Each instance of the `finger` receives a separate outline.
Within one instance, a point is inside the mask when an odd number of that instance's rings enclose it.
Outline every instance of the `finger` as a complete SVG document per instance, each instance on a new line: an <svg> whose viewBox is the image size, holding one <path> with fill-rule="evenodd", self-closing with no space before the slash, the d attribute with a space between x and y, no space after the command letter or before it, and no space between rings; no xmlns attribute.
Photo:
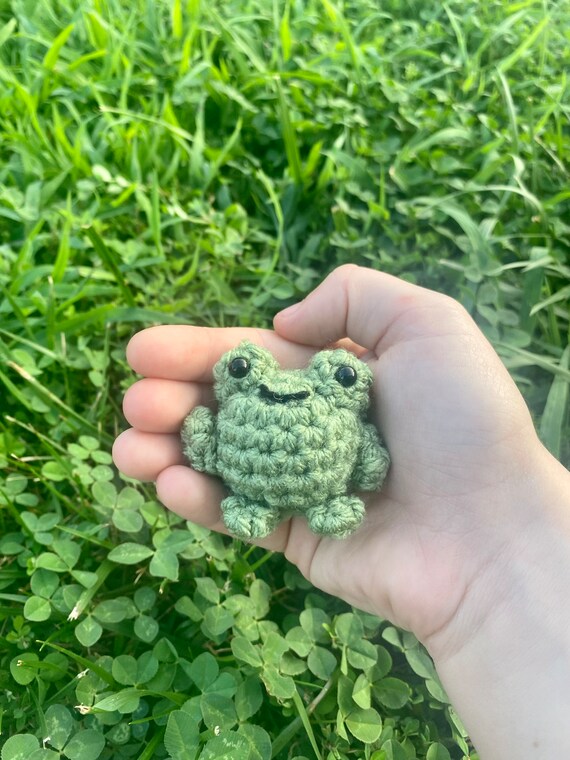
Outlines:
<svg viewBox="0 0 570 760"><path fill-rule="evenodd" d="M226 494L222 485L218 480L194 471L189 466L170 466L158 475L156 485L158 498L165 506L185 519L218 532L229 534L223 522L220 503ZM283 551L289 531L289 521L280 524L272 535L250 542L273 551Z"/></svg>
<svg viewBox="0 0 570 760"><path fill-rule="evenodd" d="M123 412L130 425L142 431L154 433L177 433L180 429L184 419L191 410L199 405L211 406L214 402L214 397L210 385L152 378L144 378L132 385L126 392L123 402Z"/></svg>
<svg viewBox="0 0 570 760"><path fill-rule="evenodd" d="M277 335L273 331L250 328L211 328L186 325L165 325L146 329L134 335L127 347L127 360L133 369L143 376L184 381L210 382L212 378L212 368L222 355L246 338L270 351L284 367L299 367L305 365L313 352L303 346L297 346Z"/></svg>
<svg viewBox="0 0 570 760"><path fill-rule="evenodd" d="M450 305L457 305L455 319L461 313L457 303L448 297L406 282L390 275L353 265L345 265L335 270L311 293L301 302L277 314L274 320L275 330L283 337L293 341L319 347L346 337L377 354L384 350L395 339L405 337L402 333L408 332L416 337L424 330L427 334L435 329L434 316L440 331L443 320L447 323L454 318ZM392 328L399 323L401 328L397 336L390 333ZM418 320L417 315L423 312L429 316L424 320ZM413 318L402 321L407 314Z"/></svg>
<svg viewBox="0 0 570 760"><path fill-rule="evenodd" d="M221 517L220 503L225 495L223 484L218 480L202 473L197 472L188 466L180 465L174 465L164 469L158 476L156 480L157 496L166 507L184 518L207 528L221 532L227 533Z"/></svg>
<svg viewBox="0 0 570 760"><path fill-rule="evenodd" d="M127 476L143 481L154 481L162 470L172 465L183 463L185 459L182 450L179 436L175 435L144 432L132 428L121 433L115 441L112 453L115 464L121 472Z"/></svg>

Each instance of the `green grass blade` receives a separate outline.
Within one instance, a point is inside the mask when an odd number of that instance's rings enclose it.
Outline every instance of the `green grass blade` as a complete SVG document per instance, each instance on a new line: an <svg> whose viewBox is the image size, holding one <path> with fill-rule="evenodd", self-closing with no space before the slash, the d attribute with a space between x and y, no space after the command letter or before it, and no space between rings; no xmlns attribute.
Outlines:
<svg viewBox="0 0 570 760"><path fill-rule="evenodd" d="M51 406L61 410L72 419L79 424L79 429L86 429L104 438L108 443L111 439L110 436L101 432L98 427L86 419L84 415L78 413L47 388L22 367L12 360L5 362L9 367L18 373L22 379L26 381L34 390L38 396ZM2 380L6 383L6 378L0 376Z"/></svg>
<svg viewBox="0 0 570 760"><path fill-rule="evenodd" d="M2 284L0 291L4 296L11 308L13 313L20 323L26 333L30 339L34 337L33 331L28 319L18 304L16 299L12 293L4 286Z"/></svg>
<svg viewBox="0 0 570 760"><path fill-rule="evenodd" d="M448 3L443 3L443 7L448 17L456 37L458 45L460 56L465 67L468 68L469 58L467 51L465 36L456 16L451 10L447 4Z"/></svg>
<svg viewBox="0 0 570 760"><path fill-rule="evenodd" d="M9 393L16 399L21 406L31 412L33 412L33 405L28 400L25 395L21 393L18 387L0 370L0 380L4 385Z"/></svg>
<svg viewBox="0 0 570 760"><path fill-rule="evenodd" d="M317 760L322 760L322 756L318 747L312 726L304 704L296 688L293 697L293 701L297 710L314 752Z"/></svg>
<svg viewBox="0 0 570 760"><path fill-rule="evenodd" d="M67 205L67 209L68 215L65 221L59 242L58 250L52 273L53 282L57 283L62 280L66 270L69 259L70 251L69 241L71 226L71 219L70 215L71 207L71 199L68 194Z"/></svg>
<svg viewBox="0 0 570 760"><path fill-rule="evenodd" d="M290 0L286 0L285 8L279 26L279 35L281 46L283 60L285 63L289 60L291 56L292 42L290 24Z"/></svg>
<svg viewBox="0 0 570 760"><path fill-rule="evenodd" d="M162 127L176 136L192 143L195 137L189 132L180 127L175 126L162 119L123 109L101 105L100 110L102 113L117 114L125 117L127 121L138 121Z"/></svg>
<svg viewBox="0 0 570 760"><path fill-rule="evenodd" d="M280 78L276 78L275 82L278 95L282 135L285 147L290 172L293 180L296 184L302 184L302 172L300 155L296 135L290 119L288 105L283 90L282 84Z"/></svg>
<svg viewBox="0 0 570 760"><path fill-rule="evenodd" d="M109 560L104 560L98 568L96 572L97 580L93 585L83 591L77 602L68 617L68 620L75 620L81 616L99 589L103 584L109 575L118 565Z"/></svg>
<svg viewBox="0 0 570 760"><path fill-rule="evenodd" d="M537 366L552 373L556 377L563 379L568 382L570 379L570 372L567 368L548 359L541 355L516 346L501 342L496 342L495 347L499 350L508 354L513 354L520 359L519 366Z"/></svg>
<svg viewBox="0 0 570 760"><path fill-rule="evenodd" d="M155 756L155 751L163 740L166 729L167 728L163 727L156 730L155 734L151 738L141 754L137 758L137 760L152 760Z"/></svg>
<svg viewBox="0 0 570 760"><path fill-rule="evenodd" d="M486 269L493 257L491 244L489 239L482 228L465 208L450 200L449 199L422 199L429 207L437 209L455 221L465 234L471 245L471 258L473 263L482 271Z"/></svg>
<svg viewBox="0 0 570 760"><path fill-rule="evenodd" d="M160 195L160 189L157 175L154 173L152 178L151 197L151 210L150 225L153 238L158 253L160 258L164 258L164 252L162 244L161 233Z"/></svg>
<svg viewBox="0 0 570 760"><path fill-rule="evenodd" d="M541 420L539 431L541 440L555 457L560 458L562 441L568 412L568 401L570 380L558 375L553 380L547 399ZM570 361L570 346L567 346L562 356L560 363L561 368L568 370Z"/></svg>
<svg viewBox="0 0 570 760"><path fill-rule="evenodd" d="M61 50L65 44L75 27L73 23L68 26L57 36L44 57L43 62L43 67L49 71L53 70L57 62Z"/></svg>
<svg viewBox="0 0 570 760"><path fill-rule="evenodd" d="M92 244L96 252L101 259L104 265L113 275L128 305L134 307L136 304L134 297L116 261L116 254L109 249L93 227L86 228L86 233Z"/></svg>
<svg viewBox="0 0 570 760"><path fill-rule="evenodd" d="M3 335L11 340L15 341L30 348L35 352L37 352L47 357L52 361L63 362L64 358L41 344L35 341L27 339L15 333L0 328L0 335ZM8 350L4 348L5 351Z"/></svg>
<svg viewBox="0 0 570 760"><path fill-rule="evenodd" d="M498 67L499 72L503 74L513 67L528 49L529 50L542 33L550 21L550 16L545 16L529 35L518 47L514 52L500 63Z"/></svg>
<svg viewBox="0 0 570 760"><path fill-rule="evenodd" d="M514 148L516 153L520 154L519 136L517 122L517 115L510 88L507 79L502 70L498 69L498 79L500 90L504 100L508 114Z"/></svg>
<svg viewBox="0 0 570 760"><path fill-rule="evenodd" d="M255 39L249 39L236 29L237 21L233 25L226 22L224 18L210 5L209 13L216 24L222 31L230 48L234 48L234 56L239 52L243 57L242 62L248 62L247 66L253 66L258 73L265 73L267 67L264 61L256 52L257 44Z"/></svg>
<svg viewBox="0 0 570 760"><path fill-rule="evenodd" d="M205 99L201 98L196 111L195 120L196 125L190 157L190 174L194 181L201 185L207 181L206 172L206 164L204 155L205 147L205 132L204 113Z"/></svg>
<svg viewBox="0 0 570 760"><path fill-rule="evenodd" d="M408 161L412 160L420 153L427 150L433 146L442 147L448 145L455 145L468 144L472 137L472 131L464 127L447 127L437 131L424 139L419 139L414 136L407 145L403 147L399 157L399 161Z"/></svg>
<svg viewBox="0 0 570 760"><path fill-rule="evenodd" d="M168 312L138 307L121 307L111 303L99 306L92 309L56 323L53 328L58 332L67 334L76 332L97 324L119 323L123 324L140 323L178 323L180 318L176 315Z"/></svg>
<svg viewBox="0 0 570 760"><path fill-rule="evenodd" d="M356 72L360 69L360 63L359 52L351 33L350 28L342 12L329 0L321 0L325 12L330 20L339 30L346 46L353 66Z"/></svg>
<svg viewBox="0 0 570 760"><path fill-rule="evenodd" d="M174 39L180 40L182 36L183 32L183 23L182 4L181 0L173 0L171 20L172 22L172 31Z"/></svg>
<svg viewBox="0 0 570 760"><path fill-rule="evenodd" d="M219 152L211 165L210 176L205 186L204 190L206 191L217 176L220 170L228 160L231 155L232 151L239 141L243 125L243 119L239 118L233 131L226 143Z"/></svg>
<svg viewBox="0 0 570 760"><path fill-rule="evenodd" d="M530 316L532 317L542 310L554 304L562 302L568 303L570 296L570 285L563 287L545 299L534 304L530 311Z"/></svg>
<svg viewBox="0 0 570 760"><path fill-rule="evenodd" d="M0 30L0 47L11 37L17 26L17 21L15 18L11 18Z"/></svg>
<svg viewBox="0 0 570 760"><path fill-rule="evenodd" d="M67 68L67 72L70 73L84 65L84 64L89 62L106 56L108 50L102 49L87 53L74 60L68 64Z"/></svg>
<svg viewBox="0 0 570 760"><path fill-rule="evenodd" d="M115 682L111 674L109 673L103 668L90 660L75 653L71 650L60 646L46 640L38 640L38 643L56 650L68 657L78 664L82 666L83 669L91 670L103 680L103 681L111 686L114 686Z"/></svg>
<svg viewBox="0 0 570 760"><path fill-rule="evenodd" d="M529 266L523 273L523 291L521 301L521 306L519 312L519 319L521 328L531 334L536 320L534 306L540 297L544 280L545 272L545 267L537 264L545 258L540 253L534 252L529 263L535 266Z"/></svg>

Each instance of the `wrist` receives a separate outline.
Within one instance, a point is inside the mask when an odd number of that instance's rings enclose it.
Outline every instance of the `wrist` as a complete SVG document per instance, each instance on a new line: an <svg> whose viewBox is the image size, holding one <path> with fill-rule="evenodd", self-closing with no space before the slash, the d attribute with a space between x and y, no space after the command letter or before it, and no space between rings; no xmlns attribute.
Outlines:
<svg viewBox="0 0 570 760"><path fill-rule="evenodd" d="M497 555L481 571L468 588L452 620L425 643L434 660L442 681L484 760L536 756L570 756L570 733L566 729L570 703L570 498L570 473L541 447L536 453L533 470L520 481L503 513L497 516Z"/></svg>

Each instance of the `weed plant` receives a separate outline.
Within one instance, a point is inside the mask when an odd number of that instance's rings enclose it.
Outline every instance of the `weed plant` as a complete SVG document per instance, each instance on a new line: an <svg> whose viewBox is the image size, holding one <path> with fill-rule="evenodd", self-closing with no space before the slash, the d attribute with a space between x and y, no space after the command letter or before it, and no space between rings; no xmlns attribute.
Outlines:
<svg viewBox="0 0 570 760"><path fill-rule="evenodd" d="M133 380L123 356L130 334L145 325L182 321L205 325L268 325L275 311L300 298L340 262L358 262L443 291L462 300L493 343L524 392L543 439L557 457L568 464L570 157L570 8L566 0L384 0L0 0L0 701L2 760L129 758L295 760L449 760L476 756L426 654L411 635L316 591L280 557L207 532L168 513L156 502L153 490L120 477L111 465L110 443L123 426L121 394Z"/></svg>

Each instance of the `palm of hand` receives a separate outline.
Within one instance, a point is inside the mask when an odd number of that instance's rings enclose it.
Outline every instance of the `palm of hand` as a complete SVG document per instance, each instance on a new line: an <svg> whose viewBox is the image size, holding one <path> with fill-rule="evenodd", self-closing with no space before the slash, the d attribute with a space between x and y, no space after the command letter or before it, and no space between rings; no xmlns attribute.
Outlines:
<svg viewBox="0 0 570 760"><path fill-rule="evenodd" d="M377 400L374 419L388 441L393 466L382 492L368 497L366 527L343 542L314 541L300 524L292 526L287 555L317 586L352 603L359 608L378 613L426 641L440 631L453 616L473 581L483 577L502 550L501 541L508 542L508 536L491 536L487 526L493 523L492 513L505 503L504 491L512 488L521 472L521 462L529 459L514 453L525 448L529 437L534 440L534 431L528 414L516 395L511 398L512 382L502 367L492 366L496 358L492 352L470 352L473 337L458 330L457 334L430 335L400 342L368 361L376 376ZM489 374L496 379L491 394L487 383Z"/></svg>

